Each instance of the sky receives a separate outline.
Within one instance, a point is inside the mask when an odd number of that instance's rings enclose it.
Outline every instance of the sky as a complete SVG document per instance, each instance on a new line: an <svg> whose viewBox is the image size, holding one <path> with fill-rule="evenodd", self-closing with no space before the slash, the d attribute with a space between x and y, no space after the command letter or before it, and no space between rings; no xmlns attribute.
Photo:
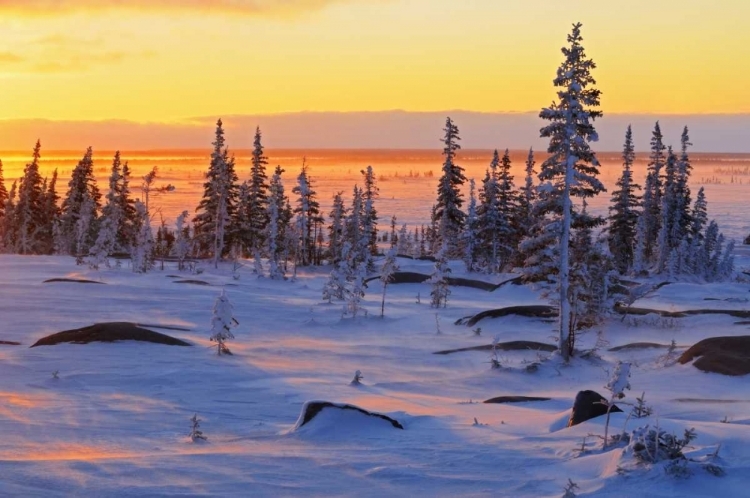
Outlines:
<svg viewBox="0 0 750 498"><path fill-rule="evenodd" d="M337 147L385 146L375 132L366 140L366 125L356 140L341 131L363 116L388 117L388 122L428 123L424 116L442 116L459 111L507 122L517 119L519 124L556 98L552 82L571 22L583 21L584 47L598 65L594 74L602 94L602 110L619 121L669 119L677 115L686 124L714 122L710 140L693 139L705 150L750 152L750 135L724 132L737 122L750 123L750 33L738 20L750 18L750 3L745 0L600 2L540 0L23 0L0 0L0 148L26 148L35 128L48 132L42 143L77 148L116 141L183 146L201 135L195 128L223 116L226 121L272 123L279 134L290 131L290 138L275 137L278 146L294 146L310 140L291 137L299 126L315 129L333 121L335 130L323 141ZM421 146L427 127L398 134L399 146ZM510 148L524 147L537 137L506 137ZM491 146L478 138L476 146Z"/></svg>

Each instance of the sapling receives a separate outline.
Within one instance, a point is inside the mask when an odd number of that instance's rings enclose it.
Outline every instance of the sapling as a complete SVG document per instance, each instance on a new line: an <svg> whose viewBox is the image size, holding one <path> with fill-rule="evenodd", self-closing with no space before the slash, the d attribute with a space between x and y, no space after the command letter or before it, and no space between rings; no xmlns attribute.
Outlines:
<svg viewBox="0 0 750 498"><path fill-rule="evenodd" d="M356 370L354 377L350 384L353 385L361 385L361 382L363 378L363 376L360 370Z"/></svg>
<svg viewBox="0 0 750 498"><path fill-rule="evenodd" d="M478 327L474 329L473 328L474 335L477 336L481 336L482 329L480 328L482 327Z"/></svg>
<svg viewBox="0 0 750 498"><path fill-rule="evenodd" d="M640 397L636 397L636 403L633 407L632 412L633 417L638 418L643 418L652 415L653 411L651 407L646 404L645 399L645 390Z"/></svg>
<svg viewBox="0 0 750 498"><path fill-rule="evenodd" d="M56 370L51 373L53 379L59 379L59 370Z"/></svg>
<svg viewBox="0 0 750 498"><path fill-rule="evenodd" d="M565 488L564 489L564 493L562 498L574 498L577 496L574 490L579 489L579 488L578 484L574 482L569 478Z"/></svg>
<svg viewBox="0 0 750 498"><path fill-rule="evenodd" d="M385 260L382 267L380 279L383 289L381 307L381 317L384 317L384 310L386 291L387 285L393 281L395 274L399 269L399 266L397 262L396 252L396 248L394 247L387 252Z"/></svg>
<svg viewBox="0 0 750 498"><path fill-rule="evenodd" d="M195 415L190 419L191 423L191 430L189 436L192 441L203 440L207 440L207 438L200 429L200 420L197 416L197 414L193 414Z"/></svg>
<svg viewBox="0 0 750 498"><path fill-rule="evenodd" d="M611 394L610 402L607 402L607 416L605 424L605 430L603 448L606 449L608 441L608 429L610 418L611 409L616 399L621 399L625 397L624 391L630 388L629 380L631 363L618 362L615 369L609 381L605 387Z"/></svg>
<svg viewBox="0 0 750 498"><path fill-rule="evenodd" d="M217 351L218 355L225 354L231 354L231 351L226 347L225 342L229 339L235 338L230 330L238 325L237 321L233 316L233 308L224 290L216 300L213 310L212 325L210 340L217 343Z"/></svg>
<svg viewBox="0 0 750 498"><path fill-rule="evenodd" d="M492 344L492 351L490 359L490 362L493 369L498 369L502 367L500 363L499 358L497 351L497 346L500 340L500 336L494 336Z"/></svg>

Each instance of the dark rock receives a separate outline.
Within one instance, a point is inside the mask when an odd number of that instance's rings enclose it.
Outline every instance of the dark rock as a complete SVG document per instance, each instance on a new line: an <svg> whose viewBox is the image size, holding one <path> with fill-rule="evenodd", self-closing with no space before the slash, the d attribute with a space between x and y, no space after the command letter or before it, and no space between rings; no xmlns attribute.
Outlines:
<svg viewBox="0 0 750 498"><path fill-rule="evenodd" d="M0 340L0 345L11 345L15 346L20 345L22 344L20 342L12 341Z"/></svg>
<svg viewBox="0 0 750 498"><path fill-rule="evenodd" d="M610 348L609 351L614 352L626 350L640 349L659 348L669 348L672 346L669 344L664 344L648 342L636 342Z"/></svg>
<svg viewBox="0 0 750 498"><path fill-rule="evenodd" d="M697 358L692 365L703 371L735 376L750 374L750 336L726 337L717 337L705 339L697 343L684 352L678 360L680 364L685 364Z"/></svg>
<svg viewBox="0 0 750 498"><path fill-rule="evenodd" d="M681 318L691 315L725 314L737 318L750 318L750 310L732 310L710 309L704 309L677 311L669 311L652 309L638 308L630 307L619 303L614 306L614 311L621 314L630 315L640 315L657 314L662 317Z"/></svg>
<svg viewBox="0 0 750 498"><path fill-rule="evenodd" d="M749 235L744 239L743 244L746 245L750 245L750 235Z"/></svg>
<svg viewBox="0 0 750 498"><path fill-rule="evenodd" d="M85 279L69 278L50 278L42 282L45 283L54 283L58 282L69 283L79 283L100 284L106 284L103 282Z"/></svg>
<svg viewBox="0 0 750 498"><path fill-rule="evenodd" d="M544 397L538 397L516 396L501 396L486 400L482 403L517 403L537 401L548 401L552 398Z"/></svg>
<svg viewBox="0 0 750 498"><path fill-rule="evenodd" d="M187 279L185 280L174 280L173 283L184 284L191 284L205 286L210 286L211 284L201 280Z"/></svg>
<svg viewBox="0 0 750 498"><path fill-rule="evenodd" d="M156 332L142 328L133 323L127 322L109 322L91 325L87 327L59 332L45 337L35 343L30 347L54 345L61 343L86 344L92 342L110 342L130 340L148 342L167 345L190 346L187 342Z"/></svg>
<svg viewBox="0 0 750 498"><path fill-rule="evenodd" d="M383 414L368 411L354 405L335 403L324 401L310 401L304 405L297 424L297 428L302 427L311 421L324 409L353 410L368 416L382 419L388 422L395 428L400 429L404 429L402 425L396 420Z"/></svg>
<svg viewBox="0 0 750 498"><path fill-rule="evenodd" d="M528 350L552 352L557 350L557 346L533 341L509 341L496 344L495 348L499 350L509 351L520 350ZM491 351L494 345L490 344L450 350L444 350L433 353L434 354L445 355L458 352L471 351Z"/></svg>
<svg viewBox="0 0 750 498"><path fill-rule="evenodd" d="M568 424L568 428L574 426L586 421L607 414L607 400L597 392L589 390L579 391L576 396ZM610 411L611 413L623 411L614 404Z"/></svg>
<svg viewBox="0 0 750 498"><path fill-rule="evenodd" d="M484 311L469 317L464 317L456 321L454 325L462 325L473 326L481 320L487 318L495 318L513 315L535 318L554 318L558 316L558 308L554 306L542 305L527 305L525 306L514 306Z"/></svg>
<svg viewBox="0 0 750 498"><path fill-rule="evenodd" d="M446 277L446 280L449 286L466 287L487 291L494 291L499 285L483 281L462 278ZM395 272L390 283L391 284L416 284L423 283L430 278L430 275L416 272ZM379 279L379 276L367 278L365 283Z"/></svg>

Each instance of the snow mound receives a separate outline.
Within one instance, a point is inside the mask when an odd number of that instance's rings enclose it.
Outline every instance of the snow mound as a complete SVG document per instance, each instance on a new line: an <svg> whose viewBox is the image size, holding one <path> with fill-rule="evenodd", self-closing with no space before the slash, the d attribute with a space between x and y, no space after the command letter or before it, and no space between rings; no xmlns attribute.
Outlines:
<svg viewBox="0 0 750 498"><path fill-rule="evenodd" d="M328 402L329 401L308 401L303 406L299 417L292 432L313 432L319 435L354 434L364 434L376 431L404 428L397 420L382 414L368 411L354 405Z"/></svg>

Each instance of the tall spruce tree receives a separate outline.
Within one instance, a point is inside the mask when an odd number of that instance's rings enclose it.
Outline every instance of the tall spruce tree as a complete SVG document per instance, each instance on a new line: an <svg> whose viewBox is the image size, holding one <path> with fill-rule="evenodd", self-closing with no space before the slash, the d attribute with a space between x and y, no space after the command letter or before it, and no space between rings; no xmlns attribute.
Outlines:
<svg viewBox="0 0 750 498"><path fill-rule="evenodd" d="M341 260L345 234L344 230L346 218L346 210L342 195L340 191L334 194L332 210L329 215L331 222L328 228L329 235L328 238L328 256L331 264L336 264Z"/></svg>
<svg viewBox="0 0 750 498"><path fill-rule="evenodd" d="M277 166L269 184L268 211L268 217L269 221L267 226L265 239L266 243L266 251L269 261L269 275L271 279L284 279L285 267L283 263L284 255L286 251L286 232L289 220L285 220L285 202L287 202L284 192L284 188L281 177L284 170L279 166Z"/></svg>
<svg viewBox="0 0 750 498"><path fill-rule="evenodd" d="M439 227L435 243L435 247L445 244L447 257L460 256L459 240L464 225L466 214L461 210L463 199L460 188L466 180L463 168L456 164L457 151L461 149L460 143L459 129L448 116L444 130L444 136L442 140L444 147L443 151L444 161L442 168L442 174L438 184L436 208L433 215L433 222Z"/></svg>
<svg viewBox="0 0 750 498"><path fill-rule="evenodd" d="M464 241L464 260L467 271L472 272L476 266L478 258L479 234L479 219L477 213L477 202L475 188L475 182L473 178L470 181L470 190L469 203L463 237ZM423 251L421 245L419 253L421 257Z"/></svg>
<svg viewBox="0 0 750 498"><path fill-rule="evenodd" d="M375 200L379 194L379 189L376 182L376 178L372 166L368 166L365 170L360 170L363 177L364 185L362 194L364 206L364 223L365 229L368 235L368 248L372 256L378 254L377 239L378 234L377 225L378 218L375 206Z"/></svg>
<svg viewBox="0 0 750 498"><path fill-rule="evenodd" d="M45 190L44 181L39 172L39 160L41 156L41 145L38 139L33 151L32 162L27 164L20 182L18 192L18 200L15 211L15 219L13 229L16 233L16 252L23 254L39 254L44 252L44 230L46 222L44 209L45 205Z"/></svg>
<svg viewBox="0 0 750 498"><path fill-rule="evenodd" d="M657 249L657 244L662 218L661 213L664 190L662 172L666 166L666 147L663 142L663 137L658 120L655 125L650 143L651 147L642 203L643 230L642 235L637 242L642 248L642 253L639 257L644 264L654 261Z"/></svg>
<svg viewBox="0 0 750 498"><path fill-rule="evenodd" d="M542 163L539 178L541 182L540 196L533 210L541 225L526 247L541 252L543 256L529 260L526 270L527 278L553 278L557 285L560 307L559 334L559 348L563 358L566 362L572 354L575 337L570 274L571 262L571 231L574 221L577 227L593 227L603 223L602 219L584 212L575 213L572 198L584 200L605 191L604 185L598 180L599 162L589 144L599 139L592 122L603 114L597 108L600 103L600 91L594 87L595 81L591 73L596 66L593 60L587 58L582 44L581 23L576 23L567 39L569 45L561 50L566 59L558 69L553 85L559 88L558 101L541 111L540 117L551 122L540 130L541 137L549 139L549 157Z"/></svg>
<svg viewBox="0 0 750 498"><path fill-rule="evenodd" d="M608 232L607 239L610 251L613 257L615 266L621 274L627 273L633 265L637 225L639 216L638 208L639 198L635 192L641 187L633 182L632 168L635 160L635 152L631 126L629 125L626 132L622 156L623 160L623 171L616 183L618 189L613 192L611 201Z"/></svg>
<svg viewBox="0 0 750 498"><path fill-rule="evenodd" d="M297 178L297 184L291 191L298 196L297 205L293 212L297 215L296 226L299 242L297 262L303 266L320 263L316 249L317 236L324 220L320 212L320 206L317 200L317 195L305 161L303 161L302 168Z"/></svg>
<svg viewBox="0 0 750 498"><path fill-rule="evenodd" d="M7 201L9 196L5 183L4 175L3 166L2 160L0 158L0 221L4 217L5 213L5 205Z"/></svg>
<svg viewBox="0 0 750 498"><path fill-rule="evenodd" d="M202 198L196 210L196 215L193 220L194 236L199 245L198 250L202 256L212 255L215 267L224 254L231 246L231 235L230 224L236 207L238 191L238 179L235 172L234 157L230 157L228 150L225 146L225 141L222 121L219 119L216 126L215 135L209 168L205 176L204 191Z"/></svg>
<svg viewBox="0 0 750 498"><path fill-rule="evenodd" d="M87 255L90 247L96 239L97 234L96 225L96 220L101 204L101 194L97 186L94 174L93 151L92 147L88 147L87 151L73 170L68 186L68 191L62 203L61 210L60 225L57 232L59 239L56 243L58 249L80 259Z"/></svg>
<svg viewBox="0 0 750 498"><path fill-rule="evenodd" d="M248 186L247 219L249 223L249 232L248 236L249 248L254 254L263 247L265 231L268 221L268 194L269 186L266 171L268 160L264 153L261 131L257 126L254 138L251 162L251 175Z"/></svg>

